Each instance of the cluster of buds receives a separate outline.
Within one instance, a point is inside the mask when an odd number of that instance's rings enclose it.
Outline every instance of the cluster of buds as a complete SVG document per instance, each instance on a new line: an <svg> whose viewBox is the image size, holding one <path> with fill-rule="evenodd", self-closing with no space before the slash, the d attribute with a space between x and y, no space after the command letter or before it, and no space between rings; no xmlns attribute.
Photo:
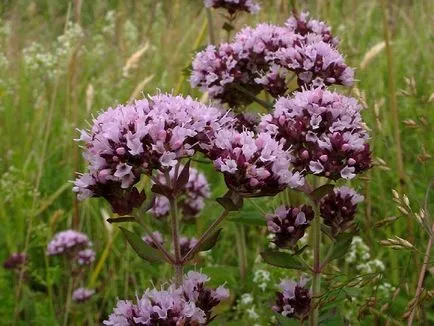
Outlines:
<svg viewBox="0 0 434 326"><path fill-rule="evenodd" d="M298 282L299 283L286 279L282 280L279 286L280 291L276 293L276 304L272 307L275 312L289 318L296 318L302 321L306 318L308 313L310 309L311 299L311 291L305 287L307 281L303 279Z"/></svg>
<svg viewBox="0 0 434 326"><path fill-rule="evenodd" d="M26 263L27 261L27 255L24 253L16 252L18 253L12 253L3 263L3 267L6 269L14 270L15 269L19 269L23 267Z"/></svg>
<svg viewBox="0 0 434 326"><path fill-rule="evenodd" d="M90 265L95 259L96 254L91 248L92 244L86 234L72 230L68 230L57 233L49 243L48 242L46 253L50 256L58 256L62 255L67 257L71 261L76 263L80 266ZM73 292L72 299L76 302L80 303L85 301L92 297L95 291L91 289L79 288Z"/></svg>
<svg viewBox="0 0 434 326"><path fill-rule="evenodd" d="M322 41L329 43L334 46L340 45L338 39L332 35L330 26L329 26L324 22L309 18L309 13L303 12L299 14L295 13L286 21L285 25L290 31L303 36L312 35L320 36Z"/></svg>
<svg viewBox="0 0 434 326"><path fill-rule="evenodd" d="M131 213L132 209L141 205L145 199L145 192L139 192L134 186L139 180L142 174L151 175L154 170L171 168L177 164L179 159L192 156L198 149L209 147L209 140L215 130L221 129L225 123L234 119L225 116L219 109L206 106L188 97L174 96L160 94L145 100L140 100L124 106L120 105L113 109L109 109L96 118L90 131L81 130L81 136L79 140L85 142L85 150L84 157L89 163L89 172L82 175L75 181L74 191L78 193L78 198L83 199L87 197L103 197L111 203L114 212L123 215Z"/></svg>
<svg viewBox="0 0 434 326"><path fill-rule="evenodd" d="M299 239L303 237L307 228L310 224L314 217L313 209L310 206L304 205L300 207L287 207L283 206L276 209L274 213L268 214L266 216L268 231L275 236L273 241L278 248L294 247Z"/></svg>
<svg viewBox="0 0 434 326"><path fill-rule="evenodd" d="M189 220L198 215L205 205L205 199L210 197L210 191L208 182L204 174L198 171L197 169L190 167L189 170L189 178L186 184L182 188L177 190L180 195L178 198L177 206L182 213L184 220ZM152 207L150 210L151 214L157 218L162 218L167 216L170 211L170 206L169 199L161 195L156 196ZM161 185L167 185L167 181L164 173L159 172L156 179ZM173 184L175 180L175 169L172 169L169 174L171 183ZM178 170L185 168L181 165Z"/></svg>
<svg viewBox="0 0 434 326"><path fill-rule="evenodd" d="M224 174L225 181L229 189L245 197L249 197L269 195L273 195L281 191L287 187L296 188L304 185L304 180L300 173L290 171L291 163L291 158L288 152L284 151L281 144L275 141L269 134L265 133L256 134L250 131L240 132L233 130L221 130L216 133L214 141L214 146L209 154L214 163L216 169Z"/></svg>
<svg viewBox="0 0 434 326"><path fill-rule="evenodd" d="M354 219L356 212L358 203L363 201L364 197L349 187L343 186L344 187L336 188L331 192L323 197L320 202L320 213L325 225L331 227L332 236L336 236L346 230L351 228L354 224Z"/></svg>
<svg viewBox="0 0 434 326"><path fill-rule="evenodd" d="M152 234L152 237L149 235L144 236L142 239L145 243L152 247L156 249L158 248L156 244L155 243L156 240L160 246L164 244L164 240L163 236L160 232L156 231L155 230Z"/></svg>
<svg viewBox="0 0 434 326"><path fill-rule="evenodd" d="M290 149L294 159L293 163L297 170L329 178L335 180L340 178L351 179L358 173L363 172L371 166L371 154L367 141L368 135L360 114L361 107L355 99L346 97L323 89L319 88L296 93L294 97L290 98L283 97L278 100L272 114L264 116L260 124L260 129L265 132L269 132L284 143L284 149Z"/></svg>
<svg viewBox="0 0 434 326"><path fill-rule="evenodd" d="M348 86L353 82L353 70L346 65L342 56L335 47L338 43L332 36L329 28L325 23L313 20L309 20L307 14L301 14L301 19L295 16L289 19L285 27L266 24L259 24L256 28L247 27L240 31L231 43L225 43L218 46L211 45L196 55L190 80L192 86L197 87L208 93L210 97L233 106L248 104L252 101L252 97L245 95L246 91L254 95L265 89L272 96L276 98L285 94L288 90L288 80L293 74L297 75L298 87L322 87L334 84Z"/></svg>
<svg viewBox="0 0 434 326"><path fill-rule="evenodd" d="M204 0L205 6L208 8L222 8L228 11L229 14L232 15L236 14L238 12L244 11L251 14L256 14L260 9L260 5L256 1L252 0Z"/></svg>
<svg viewBox="0 0 434 326"><path fill-rule="evenodd" d="M91 289L83 288L78 288L72 293L72 297L73 301L78 303L82 303L88 300L95 294L95 290Z"/></svg>
<svg viewBox="0 0 434 326"><path fill-rule="evenodd" d="M166 290L155 290L157 289L146 290L142 297L135 303L123 300L119 301L114 311L103 324L116 326L121 325L207 325L214 317L212 314L212 309L229 296L228 290L221 286L216 289L207 288L206 283L210 280L206 275L196 272L190 271L185 277L181 286L177 287L173 285L169 286Z"/></svg>

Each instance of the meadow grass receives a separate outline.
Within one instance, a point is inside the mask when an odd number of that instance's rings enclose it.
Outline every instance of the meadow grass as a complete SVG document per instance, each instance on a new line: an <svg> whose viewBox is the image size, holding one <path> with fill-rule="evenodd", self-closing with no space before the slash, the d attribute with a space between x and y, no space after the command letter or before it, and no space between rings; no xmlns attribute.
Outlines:
<svg viewBox="0 0 434 326"><path fill-rule="evenodd" d="M191 88L183 71L190 65L193 53L208 43L208 17L200 0L92 1L70 1L39 0L35 1L15 0L0 3L0 206L0 261L6 259L11 252L27 249L31 258L30 276L19 292L17 278L6 270L0 269L0 324L39 325L63 324L66 295L59 292L62 271L58 263L45 257L46 244L55 232L74 226L90 235L98 255L86 282L98 290L98 300L85 308L72 305L69 309L69 323L95 325L110 312L117 297L132 297L136 289L144 289L152 283L159 285L172 276L169 267L149 265L136 258L114 226L112 230L103 223L109 209L100 199L77 203L68 181L84 168L78 146L73 139L79 137L76 128L84 128L99 110L159 91L193 95L204 100L201 93ZM415 212L424 207L433 212L434 199L426 194L434 175L434 136L434 72L432 67L434 48L433 24L434 2L429 0L388 1L383 8L379 0L295 1L299 9L307 9L314 16L328 22L341 40L341 47L350 65L356 68L357 85L344 91L358 98L367 107L363 114L371 133L375 167L354 184L367 197L358 214L359 234L369 246L372 256L381 259L386 266L383 278L400 290L385 309L374 305L364 310L364 324L404 323L402 316L415 291L428 237L417 221L401 214L393 200L392 188L407 195ZM253 292L252 278L247 277L246 284L238 284L238 263L234 240L239 231L232 222L226 222L223 237L210 257L200 259L213 262L204 268L217 284L225 282L238 293ZM291 1L263 1L263 10L256 16L242 15L235 28L260 22L283 23L291 12ZM247 230L247 274L253 275L257 255L264 242L263 229L251 225ZM394 235L408 239L418 251L397 251L379 246L379 241ZM189 226L184 232L197 235L219 212L218 204L211 200L195 228ZM223 20L219 12L213 11L213 33L218 41L227 39L221 28ZM214 199L225 192L224 182L217 176L208 172ZM386 22L390 40L389 62L384 42L383 21L384 7L390 12ZM432 304L427 304L419 323L434 323ZM248 205L270 208L277 206L277 198L270 201L256 200ZM70 23L79 24L83 30L75 36L67 33L74 29ZM34 42L41 44L34 53L22 52ZM425 288L432 288L432 268L425 279ZM395 221L379 227L377 223L394 215ZM212 171L207 164L195 163L203 171ZM398 149L402 149L402 172L399 168ZM298 201L297 194L290 194L290 200ZM393 109L396 105L397 121L393 120ZM2 54L9 64L2 64ZM401 144L396 143L398 132ZM345 270L344 262L339 268Z"/></svg>

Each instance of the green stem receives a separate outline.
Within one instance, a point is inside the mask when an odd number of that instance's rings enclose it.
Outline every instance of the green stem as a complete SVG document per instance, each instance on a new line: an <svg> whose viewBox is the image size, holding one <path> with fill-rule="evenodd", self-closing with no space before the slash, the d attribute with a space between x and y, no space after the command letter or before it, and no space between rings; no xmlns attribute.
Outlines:
<svg viewBox="0 0 434 326"><path fill-rule="evenodd" d="M314 201L315 216L312 225L312 229L313 251L314 259L312 271L312 296L314 300L314 307L310 317L310 325L314 326L318 325L319 317L319 297L320 293L321 273L320 249L321 241L321 219L320 217L318 203Z"/></svg>
<svg viewBox="0 0 434 326"><path fill-rule="evenodd" d="M179 239L179 220L177 214L177 208L176 197L172 197L170 200L170 206L171 224L172 238L175 255L175 262L174 266L175 274L175 285L180 286L182 282L183 272L183 264L182 260Z"/></svg>
<svg viewBox="0 0 434 326"><path fill-rule="evenodd" d="M238 255L238 259L240 272L241 279L243 284L245 284L247 271L247 257L246 246L245 231L245 227L242 225L237 225L235 229L236 231L236 239Z"/></svg>

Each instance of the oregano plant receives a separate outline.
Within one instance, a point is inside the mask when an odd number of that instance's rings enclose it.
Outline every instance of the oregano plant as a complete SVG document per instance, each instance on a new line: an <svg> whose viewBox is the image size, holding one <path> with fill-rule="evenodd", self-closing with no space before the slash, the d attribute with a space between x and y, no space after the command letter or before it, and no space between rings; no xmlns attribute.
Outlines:
<svg viewBox="0 0 434 326"><path fill-rule="evenodd" d="M225 28L229 42L210 45L195 55L190 73L190 85L207 94L211 101L208 106L189 97L161 93L104 111L94 119L90 129L81 131L80 139L89 168L75 180L74 190L81 200L90 197L102 197L109 202L115 215L107 221L119 224L125 238L137 254L147 262L170 264L173 268L173 280L164 288L148 290L134 302L121 300L104 324L109 325L206 325L216 317L213 308L230 296L226 287L211 288L207 286L209 276L195 271L183 272L199 252L212 249L218 241L223 221L230 215L243 210L246 200L297 193L304 203L286 201L275 210L263 215L274 249L264 249L260 256L267 264L300 271L303 277L298 280L282 279L275 302L270 308L274 311L278 322L283 324L291 318L314 325L319 324L324 288L322 275L332 261L344 256L351 243L356 207L364 198L354 190L340 184L371 168L371 152L368 142L369 135L360 113L362 108L355 99L334 91L329 87L352 85L354 74L339 51L339 42L325 23L310 18L308 14L295 12L282 26L261 23L254 27L246 27L230 38L236 14L242 11L254 13L260 9L255 1L206 1L205 6L227 10ZM210 195L208 182L203 174L191 166L196 159L213 166L215 173L221 174L227 187L225 195L215 200L221 205L221 213L196 239L182 236L182 224L198 217ZM160 220L170 231L170 245L159 231L153 229L145 216ZM132 223L143 228L147 235L143 238L126 225ZM300 246L299 241L308 232L310 240L306 246ZM306 248L312 253L310 259L306 259Z"/></svg>

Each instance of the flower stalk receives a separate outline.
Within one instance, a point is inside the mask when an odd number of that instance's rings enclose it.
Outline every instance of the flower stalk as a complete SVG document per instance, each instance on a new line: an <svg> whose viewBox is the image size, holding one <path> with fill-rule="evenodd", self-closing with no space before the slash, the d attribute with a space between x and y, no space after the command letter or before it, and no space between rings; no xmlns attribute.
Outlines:
<svg viewBox="0 0 434 326"><path fill-rule="evenodd" d="M320 244L321 246L321 220L318 203L314 200L314 204L315 216L312 225L313 256L314 259L312 271L312 298L316 301L313 306L313 310L310 317L310 325L314 326L318 325L319 314L319 310L318 299L320 293L321 275Z"/></svg>

